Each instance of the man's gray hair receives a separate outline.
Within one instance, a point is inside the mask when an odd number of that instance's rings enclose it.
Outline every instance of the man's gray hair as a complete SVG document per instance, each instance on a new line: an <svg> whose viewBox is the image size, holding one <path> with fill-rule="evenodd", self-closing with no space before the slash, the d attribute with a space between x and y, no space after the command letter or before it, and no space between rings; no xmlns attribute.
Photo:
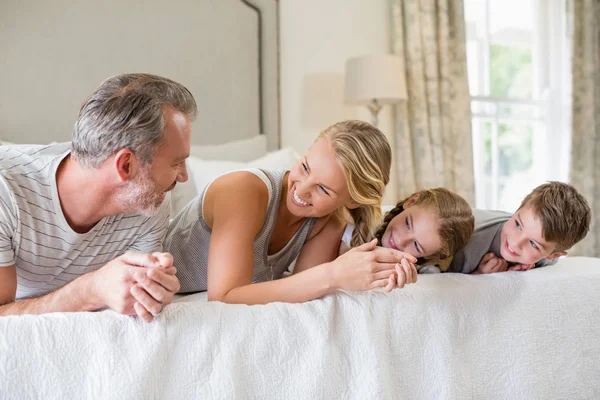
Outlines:
<svg viewBox="0 0 600 400"><path fill-rule="evenodd" d="M197 114L197 105L190 91L180 84L166 78L149 74L138 73L118 75L107 79L86 99L81 107L73 130L72 147L72 154L76 161L84 166L97 168L114 153L125 148L131 150L144 166L151 163L165 134L164 106L167 106L186 114L192 122Z"/></svg>

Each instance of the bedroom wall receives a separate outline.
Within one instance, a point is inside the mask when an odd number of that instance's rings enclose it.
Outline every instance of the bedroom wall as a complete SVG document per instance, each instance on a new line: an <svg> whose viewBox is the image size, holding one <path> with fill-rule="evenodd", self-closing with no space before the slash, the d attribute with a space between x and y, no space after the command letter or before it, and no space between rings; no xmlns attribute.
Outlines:
<svg viewBox="0 0 600 400"><path fill-rule="evenodd" d="M343 84L345 63L347 58L369 54L384 54L390 52L390 0L302 0L280 0L281 112L282 146L291 146L300 154L306 151L321 130L331 124L340 120L354 118L370 121L370 113L363 107L345 106L343 102ZM380 114L379 128L387 134L391 131L391 107L386 105ZM388 190L385 201L389 204L396 202L396 194Z"/></svg>
<svg viewBox="0 0 600 400"><path fill-rule="evenodd" d="M70 140L73 123L81 103L106 77L126 72L146 72L165 76L184 84L195 96L199 110L198 119L193 124L192 143L197 144L212 144L254 136L259 133L259 68L257 60L259 18L256 12L240 0L199 1L195 0L156 1L134 0L72 1L68 0L36 1L2 0L0 6L0 140L28 143L41 143Z"/></svg>
<svg viewBox="0 0 600 400"><path fill-rule="evenodd" d="M368 54L388 53L390 49L390 28L389 0L279 0L280 27L281 97L281 120L282 146L291 146L299 153L306 151L320 130L337 121L352 118L370 120L370 115L364 107L343 106L343 83L346 58ZM114 59L90 61L88 56L89 68L75 70L66 63L59 76L54 76L50 83L40 69L38 62L24 62L25 68L31 69L32 80L27 82L28 88L36 89L44 95L32 96L30 106L34 109L50 109L49 115L65 115L59 127L56 117L51 119L40 132L39 142L54 140L68 140L74 116L81 101L97 84L101 79L113 73L122 72L122 65L117 68L112 66ZM72 49L85 50L71 43L79 38L65 37L55 45L60 47L62 56L79 57ZM33 128L21 124L17 127L7 127L3 140L20 141L22 132L36 132ZM166 59L154 72L181 79L187 83L181 76L182 72ZM391 116L390 107L386 105L380 114L380 128L387 133L391 131ZM127 57L127 70L143 70L148 60ZM34 34L49 24L31 30L27 35L14 31L15 36L23 41L36 39ZM10 10L15 13L24 12L19 1L3 4L3 11ZM39 90L51 84L62 89L63 96L57 99L56 90ZM36 59L47 60L52 58L52 48L48 48L49 55L31 54ZM7 72L0 86L16 84ZM58 5L54 3L46 10L60 14ZM61 4L72 13L79 10L67 7L67 2L62 0ZM149 13L158 13L159 7L144 9ZM117 9L106 6L102 8L108 14ZM23 113L29 112L28 107L18 107ZM16 8L7 8L9 4L14 4ZM46 13L38 10L42 17ZM190 4L194 1L183 1Z"/></svg>

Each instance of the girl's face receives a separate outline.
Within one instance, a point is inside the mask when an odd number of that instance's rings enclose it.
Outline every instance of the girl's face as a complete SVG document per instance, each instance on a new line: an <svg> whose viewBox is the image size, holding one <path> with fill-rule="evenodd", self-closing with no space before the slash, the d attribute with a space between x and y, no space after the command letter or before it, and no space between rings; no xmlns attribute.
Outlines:
<svg viewBox="0 0 600 400"><path fill-rule="evenodd" d="M303 158L293 167L288 176L288 192L286 196L286 205L292 214L301 217L313 217L317 218L325 216L343 206L354 207L348 191L345 174L341 166L335 157L333 147L328 139L321 138L314 143Z"/></svg>
<svg viewBox="0 0 600 400"><path fill-rule="evenodd" d="M430 258L438 253L441 249L441 239L438 233L438 228L437 215L428 208L414 204L419 195L415 195L404 202L404 210L390 221L382 237L382 243L383 247L393 248L410 254L417 258Z"/></svg>

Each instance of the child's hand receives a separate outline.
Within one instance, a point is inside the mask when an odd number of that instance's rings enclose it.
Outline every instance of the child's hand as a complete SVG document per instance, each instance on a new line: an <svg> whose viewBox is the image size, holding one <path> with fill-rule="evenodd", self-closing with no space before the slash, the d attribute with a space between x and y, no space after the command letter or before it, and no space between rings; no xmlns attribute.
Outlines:
<svg viewBox="0 0 600 400"><path fill-rule="evenodd" d="M395 265L396 273L389 276L388 282L384 288L385 292L389 292L395 288L402 288L408 284L415 283L418 278L418 274L416 268L413 263L407 262L409 260L403 259L401 263Z"/></svg>
<svg viewBox="0 0 600 400"><path fill-rule="evenodd" d="M524 271L535 268L535 264L516 264L518 265L514 265L508 268L508 271Z"/></svg>
<svg viewBox="0 0 600 400"><path fill-rule="evenodd" d="M481 260L477 269L478 273L483 274L488 274L507 271L508 267L508 262L502 258L498 257L492 252L491 252L484 255Z"/></svg>
<svg viewBox="0 0 600 400"><path fill-rule="evenodd" d="M414 264L408 261L407 259L403 259L400 264L396 264L395 268L397 273L396 280L396 288L402 288L408 284L416 283L418 278L418 273Z"/></svg>

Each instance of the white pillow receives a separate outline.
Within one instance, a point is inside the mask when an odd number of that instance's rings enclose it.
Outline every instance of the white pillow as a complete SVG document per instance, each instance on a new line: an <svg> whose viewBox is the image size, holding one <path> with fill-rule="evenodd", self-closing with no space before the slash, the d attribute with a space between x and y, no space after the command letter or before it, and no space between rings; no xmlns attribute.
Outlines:
<svg viewBox="0 0 600 400"><path fill-rule="evenodd" d="M187 182L180 184L178 183L173 190L171 208L171 217L177 215L196 195L200 194L209 183L216 178L229 172L249 168L256 168L270 170L289 170L301 157L290 147L279 150L269 153L259 158L247 163L234 161L212 160L208 160L196 157L190 157L187 161L187 167L189 178Z"/></svg>
<svg viewBox="0 0 600 400"><path fill-rule="evenodd" d="M267 143L266 135L258 135L253 138L229 142L223 144L217 145L200 146L196 145L191 145L191 156L201 158L205 160L227 160L241 162L248 162L263 156L267 153Z"/></svg>
<svg viewBox="0 0 600 400"><path fill-rule="evenodd" d="M290 170L300 158L300 157L291 146L280 150L268 153L262 157L248 163L248 168L257 168L271 170Z"/></svg>
<svg viewBox="0 0 600 400"><path fill-rule="evenodd" d="M246 168L246 163L233 161L211 160L205 160L195 157L190 157L188 160L188 164L193 180L194 186L197 194L201 194L204 188L214 179L229 172Z"/></svg>
<svg viewBox="0 0 600 400"><path fill-rule="evenodd" d="M204 160L194 157L190 157L189 164L193 177L196 190L198 194L202 193L203 189L213 180L218 177L229 172L247 168L256 168L270 170L289 170L300 158L296 152L290 147L270 153L256 160L246 163L231 161L209 160Z"/></svg>
<svg viewBox="0 0 600 400"><path fill-rule="evenodd" d="M190 170L189 163L189 159L187 165L188 176L188 180L182 183L178 182L175 187L171 192L171 218L173 218L194 198L197 194L196 188L194 184L193 175Z"/></svg>

